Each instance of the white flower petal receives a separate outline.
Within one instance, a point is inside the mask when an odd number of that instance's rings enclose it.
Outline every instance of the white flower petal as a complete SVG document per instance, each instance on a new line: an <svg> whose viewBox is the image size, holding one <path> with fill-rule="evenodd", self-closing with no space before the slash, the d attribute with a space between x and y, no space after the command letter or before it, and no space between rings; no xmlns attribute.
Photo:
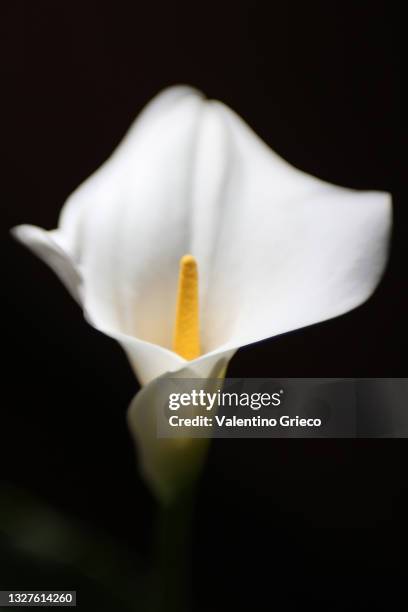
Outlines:
<svg viewBox="0 0 408 612"><path fill-rule="evenodd" d="M60 237L58 231L45 231L38 227L29 225L21 225L12 229L12 233L15 238L24 244L35 254L47 264L57 275L78 303L82 303L82 279L78 268L70 257L60 244Z"/></svg>
<svg viewBox="0 0 408 612"><path fill-rule="evenodd" d="M112 177L113 167L118 167L119 174L122 165L123 169L130 167L134 172L138 172L138 167L134 165L135 159L134 148L139 153L142 147L139 142L143 137L143 133L147 132L147 138L151 125L155 130L155 122L157 127L165 116L180 102L187 97L198 99L202 98L202 94L197 90L188 86L181 85L168 88L156 96L140 113L121 141L119 145L101 167L73 192L64 205L61 211L58 225L63 233L70 252L79 259L82 249L82 225L86 218L86 208L98 206L99 193L107 189L113 197L123 192L123 186L114 184L117 177ZM121 206L120 200L117 207Z"/></svg>
<svg viewBox="0 0 408 612"><path fill-rule="evenodd" d="M185 88L165 95L166 103L158 101L142 115L111 159L71 196L61 220L61 231L70 245L74 257L81 262L85 286L85 306L93 321L100 327L113 328L120 332L167 348L171 347L175 307L179 258L188 251L192 157L195 149L195 132L198 125L202 104L201 96Z"/></svg>
<svg viewBox="0 0 408 612"><path fill-rule="evenodd" d="M203 350L207 352L229 347L237 347L340 315L359 305L369 297L378 283L385 267L391 223L391 199L388 193L350 190L325 183L292 167L269 149L236 114L219 102L208 102L202 116L195 179L192 251L197 258L201 275L205 277L205 290L203 304Z"/></svg>

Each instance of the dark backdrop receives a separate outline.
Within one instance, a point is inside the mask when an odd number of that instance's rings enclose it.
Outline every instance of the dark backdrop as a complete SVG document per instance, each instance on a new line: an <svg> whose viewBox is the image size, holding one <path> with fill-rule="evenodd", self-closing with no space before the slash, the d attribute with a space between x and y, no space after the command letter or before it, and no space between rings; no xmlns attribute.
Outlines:
<svg viewBox="0 0 408 612"><path fill-rule="evenodd" d="M390 262L379 289L366 304L345 316L241 350L230 365L230 376L406 376L407 316L406 270L408 221L403 192L398 89L402 75L396 69L392 16L380 2L325 2L143 3L135 2L19 2L2 4L2 203L3 223L2 248L3 364L1 423L1 479L128 546L133 554L144 556L149 545L153 503L146 488L136 475L134 453L125 423L126 407L138 387L118 345L86 325L81 313L54 275L38 260L7 236L8 228L23 221L53 229L65 197L107 157L144 104L164 86L187 82L233 107L267 143L292 164L323 179L349 187L392 191L395 223ZM249 609L298 610L310 607L327 610L403 609L401 580L406 571L399 552L407 545L406 440L216 440L201 484L195 531L195 602L198 610L233 610L245 603ZM0 588L30 584L42 589L59 583L53 564L34 570L27 560L11 553L6 540ZM94 583L86 583L81 590L93 593ZM89 602L87 609L103 610L103 597L94 609Z"/></svg>

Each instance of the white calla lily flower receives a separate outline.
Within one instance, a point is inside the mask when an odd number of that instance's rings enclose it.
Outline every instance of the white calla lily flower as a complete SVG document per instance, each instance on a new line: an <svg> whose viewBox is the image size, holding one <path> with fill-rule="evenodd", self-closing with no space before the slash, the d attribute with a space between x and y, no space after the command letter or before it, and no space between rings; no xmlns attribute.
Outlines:
<svg viewBox="0 0 408 612"><path fill-rule="evenodd" d="M47 231L26 224L13 229L15 235L54 270L81 306L90 324L118 341L124 348L140 382L154 390L154 379L170 372L205 378L223 370L238 347L340 315L363 303L373 292L385 267L391 220L391 197L383 192L353 190L331 185L295 169L270 150L233 111L218 101L208 100L192 88L180 86L165 90L145 108L113 155L69 197L62 210L57 230ZM191 252L199 270L200 355L187 359L174 350L173 338L180 259ZM131 428L140 439L143 435L137 424L137 395L131 407ZM145 472L149 472L148 450L144 452ZM143 391L144 404L149 394L147 387Z"/></svg>

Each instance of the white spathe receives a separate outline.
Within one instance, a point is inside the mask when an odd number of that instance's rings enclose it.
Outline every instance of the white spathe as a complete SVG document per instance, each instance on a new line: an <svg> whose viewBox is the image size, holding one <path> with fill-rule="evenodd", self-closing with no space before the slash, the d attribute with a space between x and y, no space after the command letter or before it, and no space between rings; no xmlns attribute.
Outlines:
<svg viewBox="0 0 408 612"><path fill-rule="evenodd" d="M192 88L181 86L165 90L145 108L113 155L69 197L63 208L57 230L47 231L27 224L14 228L13 234L54 270L81 306L89 323L122 344L142 385L148 385L134 398L129 411L129 425L139 442L144 473L160 497L169 499L174 483L178 483L186 449L154 437L151 423L149 436L143 428L144 413L154 408L156 379L172 371L186 377L220 375L238 347L340 315L361 304L372 294L384 270L391 224L391 199L388 193L344 189L324 182L295 169L270 150L234 112L218 101L208 100ZM175 317L179 259L190 252L198 262L200 290L201 357L189 362L172 351L172 336ZM190 458L203 442L191 445ZM197 453L197 465L201 462L203 450Z"/></svg>
<svg viewBox="0 0 408 612"><path fill-rule="evenodd" d="M124 348L142 385L166 372L181 369L187 362L171 350L179 261L184 254L191 253L197 258L200 278L200 309L202 356L187 365L199 375L206 376L220 356L230 357L238 347L345 313L365 301L374 290L384 269L391 221L391 203L389 193L344 189L324 182L295 169L271 151L233 111L218 101L208 100L192 88L181 86L165 90L145 108L113 155L69 197L62 210L58 229L49 232L26 224L14 229L14 234L54 270L82 306L89 323L117 340Z"/></svg>

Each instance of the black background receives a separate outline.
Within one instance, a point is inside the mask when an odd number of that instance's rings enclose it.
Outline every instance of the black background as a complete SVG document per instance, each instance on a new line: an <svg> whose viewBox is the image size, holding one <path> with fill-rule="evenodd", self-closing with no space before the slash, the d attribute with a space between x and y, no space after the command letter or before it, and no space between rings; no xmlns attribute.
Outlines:
<svg viewBox="0 0 408 612"><path fill-rule="evenodd" d="M3 361L1 424L1 479L30 492L66 514L105 531L143 557L151 536L153 500L137 474L134 451L125 423L126 407L138 387L120 347L85 324L81 312L55 277L41 262L6 235L9 228L23 222L53 229L65 197L107 157L144 104L163 87L178 83L191 84L234 108L272 148L297 167L326 180L349 187L391 191L394 202L394 231L389 266L378 290L366 304L345 316L241 350L231 363L229 376L406 376L407 316L406 268L408 226L401 171L401 133L398 89L402 75L396 70L392 15L381 2L330 2L141 3L135 2L19 2L2 4L2 206L3 218L2 251ZM407 445L405 440L216 440L201 483L195 526L194 593L196 610L264 609L269 610L403 610L402 579L406 572L403 551L407 544ZM7 583L0 587L23 586L10 569ZM48 588L51 578L45 569L37 588ZM35 571L19 568L35 581Z"/></svg>

